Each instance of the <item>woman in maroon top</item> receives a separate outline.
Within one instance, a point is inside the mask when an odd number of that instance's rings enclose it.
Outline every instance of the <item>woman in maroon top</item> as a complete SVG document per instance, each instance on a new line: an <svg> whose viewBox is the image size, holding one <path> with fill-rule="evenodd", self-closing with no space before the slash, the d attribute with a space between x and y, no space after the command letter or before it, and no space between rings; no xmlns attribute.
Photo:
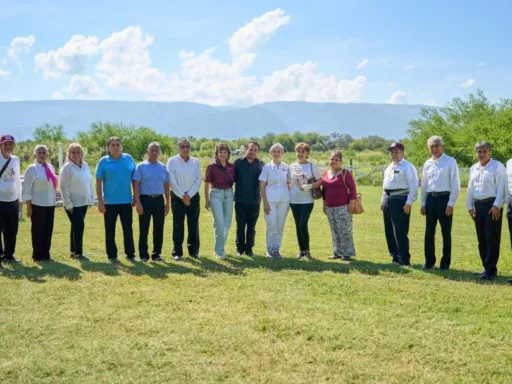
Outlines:
<svg viewBox="0 0 512 384"><path fill-rule="evenodd" d="M322 179L323 201L323 211L327 216L331 231L332 239L333 254L329 259L337 259L350 260L350 258L355 256L355 249L353 239L352 214L350 214L348 209L350 200L356 199L357 194L355 182L350 172L341 167L342 161L342 152L337 150L331 152L330 163L330 169L324 172Z"/></svg>
<svg viewBox="0 0 512 384"><path fill-rule="evenodd" d="M216 160L207 166L205 177L205 200L206 198L205 208L212 211L214 228L215 250L215 254L218 259L226 259L225 246L232 220L233 202L233 194L232 187L235 181L235 170L234 165L228 162L231 152L229 146L225 144L218 144L215 148L214 156Z"/></svg>

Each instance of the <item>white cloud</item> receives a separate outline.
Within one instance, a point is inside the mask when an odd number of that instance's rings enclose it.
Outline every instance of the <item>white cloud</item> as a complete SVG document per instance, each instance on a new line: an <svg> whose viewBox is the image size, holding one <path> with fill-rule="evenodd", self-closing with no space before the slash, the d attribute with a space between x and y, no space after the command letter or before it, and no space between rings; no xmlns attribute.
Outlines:
<svg viewBox="0 0 512 384"><path fill-rule="evenodd" d="M26 37L16 37L11 41L10 46L8 50L7 56L7 60L11 59L15 61L19 60L19 54L29 53L32 47L36 40L33 35L30 35Z"/></svg>
<svg viewBox="0 0 512 384"><path fill-rule="evenodd" d="M69 41L62 47L56 50L52 50L45 53L40 53L35 56L36 71L42 71L45 78L58 78L63 74L67 74L71 75L76 74L83 73L89 60L99 52L99 41L98 37L94 36L73 35Z"/></svg>
<svg viewBox="0 0 512 384"><path fill-rule="evenodd" d="M397 85L396 83L392 81L388 81L387 84L387 86L391 88L395 88Z"/></svg>
<svg viewBox="0 0 512 384"><path fill-rule="evenodd" d="M358 69L362 69L366 67L368 64L368 59L366 58L364 58L357 66Z"/></svg>
<svg viewBox="0 0 512 384"><path fill-rule="evenodd" d="M2 78L6 79L10 77L11 73L10 71L4 70L0 70L0 78Z"/></svg>
<svg viewBox="0 0 512 384"><path fill-rule="evenodd" d="M476 80L472 78L469 78L461 84L461 87L466 88L468 88L472 86L476 83Z"/></svg>
<svg viewBox="0 0 512 384"><path fill-rule="evenodd" d="M91 76L85 76L75 75L71 78L69 86L64 89L65 92L73 95L77 98L82 99L96 99L102 96L103 94L99 85Z"/></svg>
<svg viewBox="0 0 512 384"><path fill-rule="evenodd" d="M254 102L280 101L289 101L300 100L314 102L348 102L359 101L361 94L361 89L366 85L367 79L363 76L358 76L352 80L337 80L334 76L315 72L317 63L308 62L301 64L295 64L281 71L275 71L272 75L265 77L261 85L256 90L253 99Z"/></svg>
<svg viewBox="0 0 512 384"><path fill-rule="evenodd" d="M396 90L391 96L386 102L386 103L393 104L406 104L406 98L405 100L406 94L407 93L402 90Z"/></svg>
<svg viewBox="0 0 512 384"><path fill-rule="evenodd" d="M60 100L64 99L64 95L59 91L57 91L52 94L52 99L55 100Z"/></svg>

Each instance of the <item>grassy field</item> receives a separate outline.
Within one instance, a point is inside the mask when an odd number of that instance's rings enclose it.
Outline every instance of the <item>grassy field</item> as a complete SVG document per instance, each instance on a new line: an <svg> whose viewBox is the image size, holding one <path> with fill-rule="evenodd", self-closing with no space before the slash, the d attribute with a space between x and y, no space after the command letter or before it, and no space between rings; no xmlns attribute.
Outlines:
<svg viewBox="0 0 512 384"><path fill-rule="evenodd" d="M57 262L38 265L31 261L30 228L26 220L21 223L17 255L24 264L5 267L0 273L1 332L0 343L0 379L1 383L62 382L154 383L159 382L210 382L315 383L319 382L452 383L506 383L512 376L512 289L504 280L512 276L512 263L508 231L504 228L498 279L490 284L480 284L472 273L482 269L477 252L476 235L461 198L457 206L453 232L454 246L452 271L422 272L424 219L419 215L419 203L415 203L410 236L413 267L401 269L391 264L387 253L379 204L380 188L362 187L367 213L354 218L357 259L351 265L326 259L331 253L330 231L320 203L316 205L311 224L313 261L293 259L297 249L292 216L288 217L282 260L264 259L264 219L260 216L255 259L229 257L225 262L213 258L211 212L201 212L201 260L132 265L123 259L118 267L107 264L104 248L103 221L96 209L91 210L87 220L85 247L92 262L81 264L68 257L68 221L61 208L57 213L52 256ZM170 259L172 219L168 216L163 257ZM227 253L235 255L233 227Z"/></svg>

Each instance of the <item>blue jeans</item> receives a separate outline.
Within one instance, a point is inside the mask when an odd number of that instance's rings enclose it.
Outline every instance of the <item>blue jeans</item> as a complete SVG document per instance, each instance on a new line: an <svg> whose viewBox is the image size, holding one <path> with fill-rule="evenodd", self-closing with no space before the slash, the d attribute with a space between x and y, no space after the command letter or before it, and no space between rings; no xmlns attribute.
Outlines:
<svg viewBox="0 0 512 384"><path fill-rule="evenodd" d="M214 233L214 237L215 243L214 248L217 255L225 255L225 246L232 221L233 205L233 191L230 189L222 189L212 188L209 193L210 199L210 205L213 217Z"/></svg>

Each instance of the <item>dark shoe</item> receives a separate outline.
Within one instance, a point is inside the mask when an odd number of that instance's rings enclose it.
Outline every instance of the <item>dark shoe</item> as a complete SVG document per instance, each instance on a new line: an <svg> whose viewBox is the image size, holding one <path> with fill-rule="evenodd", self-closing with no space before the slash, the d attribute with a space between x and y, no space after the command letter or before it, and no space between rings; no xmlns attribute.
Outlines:
<svg viewBox="0 0 512 384"><path fill-rule="evenodd" d="M48 257L42 261L49 262L54 262L55 260L50 257Z"/></svg>
<svg viewBox="0 0 512 384"><path fill-rule="evenodd" d="M507 282L507 283L512 284L512 279L508 279Z"/></svg>
<svg viewBox="0 0 512 384"><path fill-rule="evenodd" d="M341 259L341 256L337 255L332 255L328 258L332 260Z"/></svg>
<svg viewBox="0 0 512 384"><path fill-rule="evenodd" d="M195 259L200 259L200 256L197 254L194 254L192 255L189 256Z"/></svg>
<svg viewBox="0 0 512 384"><path fill-rule="evenodd" d="M496 274L489 274L486 272L485 272L480 276L480 280L483 281L489 281L493 280L496 276Z"/></svg>
<svg viewBox="0 0 512 384"><path fill-rule="evenodd" d="M85 262L89 261L89 258L86 256L82 254L83 255L79 255L75 257L78 261Z"/></svg>
<svg viewBox="0 0 512 384"><path fill-rule="evenodd" d="M246 255L249 257L254 258L255 256L253 252L252 251L251 249L250 251L246 251Z"/></svg>
<svg viewBox="0 0 512 384"><path fill-rule="evenodd" d="M141 258L141 262L143 263L147 263L149 260L149 258Z"/></svg>
<svg viewBox="0 0 512 384"><path fill-rule="evenodd" d="M115 258L110 258L108 259L109 263L114 264L119 264L119 261L117 257Z"/></svg>
<svg viewBox="0 0 512 384"><path fill-rule="evenodd" d="M342 259L344 261L351 261L351 257L349 256L343 256Z"/></svg>
<svg viewBox="0 0 512 384"><path fill-rule="evenodd" d="M282 259L282 255L278 252L280 251L276 251L273 253L273 257L277 259Z"/></svg>
<svg viewBox="0 0 512 384"><path fill-rule="evenodd" d="M15 263L20 263L21 261L13 256L9 257L5 257L5 255L2 261L3 262L8 264Z"/></svg>
<svg viewBox="0 0 512 384"><path fill-rule="evenodd" d="M440 266L440 268L438 269L443 270L448 270L451 268L448 266Z"/></svg>
<svg viewBox="0 0 512 384"><path fill-rule="evenodd" d="M125 256L126 260L132 263L136 263L136 259L135 256L126 256L126 258Z"/></svg>
<svg viewBox="0 0 512 384"><path fill-rule="evenodd" d="M180 261L182 260L182 256L178 255L174 255L173 259L176 261Z"/></svg>
<svg viewBox="0 0 512 384"><path fill-rule="evenodd" d="M303 251L301 251L296 255L296 259L300 260L300 259L304 257L305 255Z"/></svg>
<svg viewBox="0 0 512 384"><path fill-rule="evenodd" d="M435 269L435 267L434 266L430 266L425 264L421 269L425 271L431 271Z"/></svg>
<svg viewBox="0 0 512 384"><path fill-rule="evenodd" d="M159 256L153 256L152 259L152 261L157 262L164 262L165 260L165 259Z"/></svg>

